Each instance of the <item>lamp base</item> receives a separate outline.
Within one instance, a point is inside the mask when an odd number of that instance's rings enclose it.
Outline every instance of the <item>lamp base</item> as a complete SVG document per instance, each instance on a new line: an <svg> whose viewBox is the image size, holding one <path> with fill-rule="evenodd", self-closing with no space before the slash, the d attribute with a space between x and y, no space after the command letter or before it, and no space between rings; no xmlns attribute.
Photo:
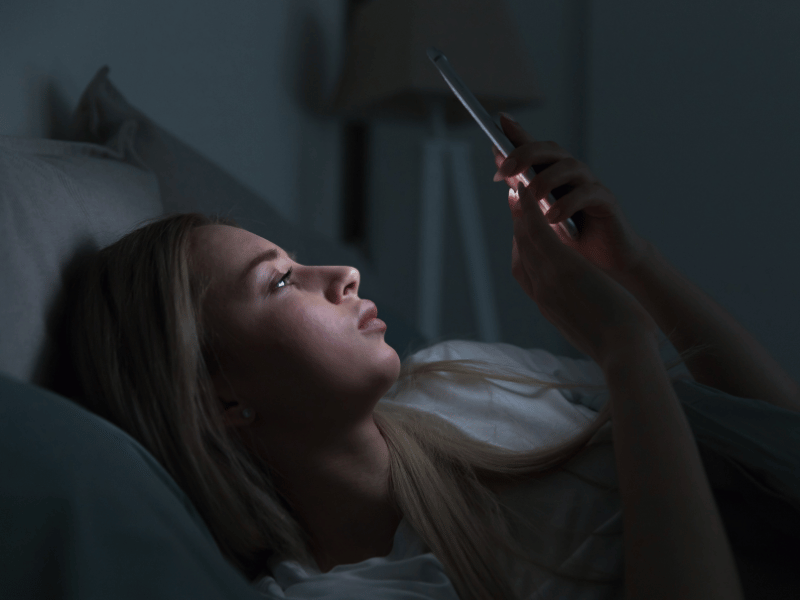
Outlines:
<svg viewBox="0 0 800 600"><path fill-rule="evenodd" d="M442 303L443 261L444 249L444 211L446 199L445 163L449 155L452 187L457 198L452 212L457 218L463 244L463 252L468 264L467 271L478 320L479 340L492 343L500 341L500 330L493 289L485 240L483 234L471 159L471 149L468 143L447 140L443 133L443 120L434 124L434 131L440 136L424 141L422 156L422 174L421 241L419 269L420 275L418 309L420 330L430 343L436 342L441 334L440 311Z"/></svg>

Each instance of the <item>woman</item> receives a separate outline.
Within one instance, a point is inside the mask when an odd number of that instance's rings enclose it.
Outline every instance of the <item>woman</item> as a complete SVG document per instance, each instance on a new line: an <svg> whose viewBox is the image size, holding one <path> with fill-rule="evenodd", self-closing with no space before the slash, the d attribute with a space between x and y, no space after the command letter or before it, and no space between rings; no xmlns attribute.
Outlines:
<svg viewBox="0 0 800 600"><path fill-rule="evenodd" d="M164 465L201 513L225 556L252 581L269 574L267 560L293 559L322 571L389 553L400 520L405 516L443 565L461 599L512 598L509 583L498 575L497 542L525 560L536 562L513 543L495 497L496 491L554 470L579 451L611 415L612 401L581 434L554 447L517 453L470 439L444 420L406 407L378 405L392 385L446 372L474 380L486 377L553 388L604 387L552 382L453 361L403 365L380 331L360 330L359 271L348 267L299 265L280 248L224 219L187 214L165 216L138 229L95 255L78 278L71 318L73 353L83 392L78 401L134 436ZM574 346L611 371L630 350L656 358L658 328L646 310L614 281L641 260L648 245L627 224L610 193L597 183L587 168L555 145L544 150L508 121L503 122L509 138L519 146L517 174L539 158L555 164L531 182L541 196L568 179L585 211L588 246L575 246L558 237L541 213L530 190L508 193L513 220L512 273L529 297ZM715 582L730 576L730 564L724 563ZM683 360L704 349L696 348L682 354ZM736 590L735 582L719 589Z"/></svg>

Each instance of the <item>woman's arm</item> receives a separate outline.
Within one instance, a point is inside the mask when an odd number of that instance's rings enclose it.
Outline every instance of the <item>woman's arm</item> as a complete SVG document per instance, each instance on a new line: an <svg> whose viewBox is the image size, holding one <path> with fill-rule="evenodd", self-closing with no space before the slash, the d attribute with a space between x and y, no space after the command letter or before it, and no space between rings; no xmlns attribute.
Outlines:
<svg viewBox="0 0 800 600"><path fill-rule="evenodd" d="M730 545L703 467L695 440L659 355L657 343L648 337L611 352L601 365L610 393L614 447L623 513L625 587L627 600L743 600L744 596Z"/></svg>
<svg viewBox="0 0 800 600"><path fill-rule="evenodd" d="M626 275L616 279L644 306L666 336L674 332L671 341L679 353L695 344L708 343L716 347L686 361L686 365L696 381L735 396L761 400L789 410L800 412L800 387L778 364L770 355L737 321L700 289L683 276L653 245L648 243L646 257Z"/></svg>

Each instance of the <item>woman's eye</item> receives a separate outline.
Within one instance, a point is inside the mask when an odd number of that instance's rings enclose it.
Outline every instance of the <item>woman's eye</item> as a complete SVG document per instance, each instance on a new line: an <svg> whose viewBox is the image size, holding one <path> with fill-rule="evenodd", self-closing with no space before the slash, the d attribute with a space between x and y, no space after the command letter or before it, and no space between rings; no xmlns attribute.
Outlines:
<svg viewBox="0 0 800 600"><path fill-rule="evenodd" d="M275 286L276 289L280 289L279 284L285 281L287 284L294 268L290 268L281 278Z"/></svg>

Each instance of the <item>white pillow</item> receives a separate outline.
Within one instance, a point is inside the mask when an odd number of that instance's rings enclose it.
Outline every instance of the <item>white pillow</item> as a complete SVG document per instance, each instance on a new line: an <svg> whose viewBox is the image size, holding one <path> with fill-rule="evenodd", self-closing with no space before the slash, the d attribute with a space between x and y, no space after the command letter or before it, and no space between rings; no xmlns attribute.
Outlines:
<svg viewBox="0 0 800 600"><path fill-rule="evenodd" d="M132 152L131 141L137 125L131 122L121 127L110 144L101 146L97 144L0 136L0 309L0 370L20 380L48 387L50 358L54 348L54 335L47 323L49 310L56 304L64 273L72 260L82 252L98 249L137 227L140 221L162 213L156 176L143 167Z"/></svg>

